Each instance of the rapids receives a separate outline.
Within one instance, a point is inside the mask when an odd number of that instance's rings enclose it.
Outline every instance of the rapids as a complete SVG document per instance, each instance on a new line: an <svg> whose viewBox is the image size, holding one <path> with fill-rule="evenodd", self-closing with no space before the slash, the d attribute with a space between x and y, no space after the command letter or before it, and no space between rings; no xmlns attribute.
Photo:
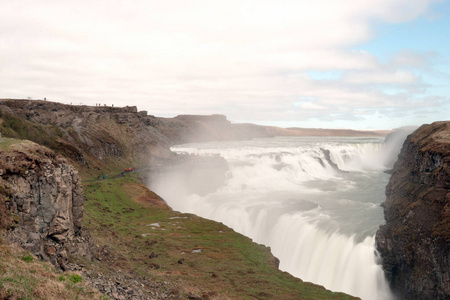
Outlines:
<svg viewBox="0 0 450 300"><path fill-rule="evenodd" d="M226 160L229 168L223 186L214 191L206 194L190 192L183 185L183 180L177 177L176 170L171 174L153 180L149 184L152 189L164 198L173 209L194 214L223 223L257 242L271 247L272 252L280 261L280 268L303 280L322 285L331 290L343 292L366 299L393 299L381 268L374 242L375 231L384 221L381 204L384 200L384 189L390 176L383 171L390 169L400 146L384 143L382 138L328 137L278 137L267 139L257 139L241 142L219 142L178 145L171 149L176 152L200 155L220 155ZM210 180L198 177L198 181L206 186Z"/></svg>

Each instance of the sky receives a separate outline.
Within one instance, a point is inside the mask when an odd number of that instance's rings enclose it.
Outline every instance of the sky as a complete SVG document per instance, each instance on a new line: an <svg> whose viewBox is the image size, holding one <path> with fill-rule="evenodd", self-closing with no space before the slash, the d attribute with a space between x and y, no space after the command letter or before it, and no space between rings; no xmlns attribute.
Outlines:
<svg viewBox="0 0 450 300"><path fill-rule="evenodd" d="M89 0L41 1L0 0L0 98L42 99L76 105L134 106L158 117L171 117L181 114L224 114L231 122L292 127L370 129L388 129L450 119L450 4L448 0L280 0L274 1L254 0L225 1L209 0L156 1L150 0L103 1Z"/></svg>

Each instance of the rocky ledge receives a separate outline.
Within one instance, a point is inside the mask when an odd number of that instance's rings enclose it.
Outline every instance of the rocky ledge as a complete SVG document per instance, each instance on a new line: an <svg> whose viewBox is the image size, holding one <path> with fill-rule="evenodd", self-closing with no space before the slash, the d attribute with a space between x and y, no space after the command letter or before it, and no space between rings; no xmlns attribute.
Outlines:
<svg viewBox="0 0 450 300"><path fill-rule="evenodd" d="M386 224L381 226L377 233L376 238L377 247L383 260L383 267L392 288L400 299L450 299L450 164L450 122L437 122L430 125L423 125L407 138L396 162L389 183L386 188L386 200L383 204Z"/></svg>
<svg viewBox="0 0 450 300"><path fill-rule="evenodd" d="M25 142L12 145L9 151L0 151L0 174L2 179L1 183L5 192L10 196L6 198L6 204L11 212L15 217L15 223L8 232L8 236L11 241L43 259L48 260L63 269L66 268L69 253L76 253L90 258L92 243L89 234L83 232L81 224L83 215L83 191L81 181L77 171L62 158L57 156L50 150L31 142Z"/></svg>
<svg viewBox="0 0 450 300"><path fill-rule="evenodd" d="M88 261L99 260L112 255L108 249L95 246L90 232L82 225L84 197L82 183L77 171L63 158L55 154L52 150L29 141L20 141L8 147L0 147L0 228L7 228L7 236L8 240L35 255L41 259L53 263L58 269L76 271L80 273L97 289L101 292L109 295L111 299L148 299L154 297L160 299L170 298L168 284L146 281L141 278L119 273L112 277L83 267L73 262L73 256L83 257Z"/></svg>

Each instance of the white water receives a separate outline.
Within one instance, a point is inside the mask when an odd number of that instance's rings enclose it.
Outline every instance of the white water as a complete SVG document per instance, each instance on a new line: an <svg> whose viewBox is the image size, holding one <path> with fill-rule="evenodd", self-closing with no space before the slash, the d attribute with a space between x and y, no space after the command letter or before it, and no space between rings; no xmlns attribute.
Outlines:
<svg viewBox="0 0 450 300"><path fill-rule="evenodd" d="M377 229L384 221L380 203L384 201L384 189L390 176L382 172L391 167L392 156L397 154L389 151L392 147L386 146L380 138L278 137L270 139L257 139L252 141L191 144L173 147L173 151L204 155L219 154L227 160L229 168L225 184L216 191L205 195L187 193L180 180L176 187L166 185L175 181L166 177L154 180L149 185L164 198L173 209L194 214L221 222L260 243L270 246L274 255L280 259L280 268L303 280L319 284L333 291L340 291L366 299L393 299L381 268L377 261L377 255L374 245L374 236ZM323 148L328 150L332 163L328 162ZM208 184L208 178L199 178L204 184Z"/></svg>

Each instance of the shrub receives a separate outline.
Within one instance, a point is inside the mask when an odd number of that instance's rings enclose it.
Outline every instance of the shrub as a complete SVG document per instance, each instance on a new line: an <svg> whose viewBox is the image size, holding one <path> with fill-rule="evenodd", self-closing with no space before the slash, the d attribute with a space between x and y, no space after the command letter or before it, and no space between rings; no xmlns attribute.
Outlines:
<svg viewBox="0 0 450 300"><path fill-rule="evenodd" d="M77 274L72 274L70 275L69 276L69 281L74 284L81 282L82 282L82 276L81 276Z"/></svg>
<svg viewBox="0 0 450 300"><path fill-rule="evenodd" d="M33 261L33 259L34 259L32 255L28 254L24 255L21 259L26 262L28 263Z"/></svg>

